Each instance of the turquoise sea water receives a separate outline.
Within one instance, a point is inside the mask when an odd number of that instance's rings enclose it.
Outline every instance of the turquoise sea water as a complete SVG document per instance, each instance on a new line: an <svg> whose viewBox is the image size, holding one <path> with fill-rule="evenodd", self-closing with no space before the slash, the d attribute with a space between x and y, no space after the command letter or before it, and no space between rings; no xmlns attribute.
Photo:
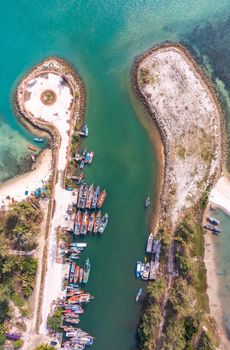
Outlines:
<svg viewBox="0 0 230 350"><path fill-rule="evenodd" d="M84 80L87 92L87 108L86 119L90 129L90 135L85 144L95 150L95 161L87 172L88 180L103 185L108 191L108 198L104 210L108 210L111 218L106 234L101 240L89 239L89 247L87 251L92 263L92 272L87 289L95 296L95 300L89 305L82 321L82 326L96 337L94 349L101 350L126 350L134 348L136 327L139 315L139 311L134 301L136 291L139 286L134 276L135 260L142 258L148 229L146 213L143 209L143 201L146 195L151 192L156 172L156 164L155 155L147 133L137 118L130 94L130 70L135 57L155 44L166 40L183 41L197 53L202 64L206 64L213 79L219 78L226 84L230 71L227 42L230 34L228 19L230 15L229 1L199 0L64 0L15 1L12 5L4 0L0 2L0 40L1 44L0 67L0 181L21 172L29 163L26 145L32 138L18 123L13 113L11 104L13 91L17 83L28 69L49 55L58 55L70 61ZM209 48L212 37L218 42L218 51L213 45L213 51ZM225 56L225 72L217 62ZM226 88L222 86L226 102L229 96Z"/></svg>

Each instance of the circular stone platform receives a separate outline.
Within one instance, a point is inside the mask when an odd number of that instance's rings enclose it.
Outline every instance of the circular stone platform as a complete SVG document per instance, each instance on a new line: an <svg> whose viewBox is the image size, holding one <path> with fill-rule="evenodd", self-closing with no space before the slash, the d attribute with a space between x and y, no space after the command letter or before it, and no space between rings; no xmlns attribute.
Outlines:
<svg viewBox="0 0 230 350"><path fill-rule="evenodd" d="M40 98L42 103L47 106L51 106L52 105L56 102L57 97L56 93L52 90L49 89L45 90L41 93L41 94Z"/></svg>
<svg viewBox="0 0 230 350"><path fill-rule="evenodd" d="M31 80L27 80L24 86L24 92L22 97L24 106L26 111L30 113L33 117L42 119L49 122L55 122L55 120L59 120L68 119L70 115L71 111L74 93L70 84L61 74L48 72L46 73L43 72L35 76Z"/></svg>

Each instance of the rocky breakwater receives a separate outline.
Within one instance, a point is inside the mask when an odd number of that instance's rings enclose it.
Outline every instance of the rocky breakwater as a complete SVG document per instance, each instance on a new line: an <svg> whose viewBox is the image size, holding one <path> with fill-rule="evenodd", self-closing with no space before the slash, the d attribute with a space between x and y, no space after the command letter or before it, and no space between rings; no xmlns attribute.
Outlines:
<svg viewBox="0 0 230 350"><path fill-rule="evenodd" d="M162 159L164 170L163 185L161 189L161 207L156 227L153 228L155 235L164 240L164 255L161 260L166 288L157 301L161 303L161 307L154 311L147 308L143 313L149 313L150 323L146 322L146 317L142 317L139 329L140 341L144 344L150 344L150 348L165 349L167 344L172 344L171 349L180 349L192 345L194 349L198 348L198 343L206 342L206 336L211 341L211 337L205 330L212 328L210 325L206 300L206 279L203 258L202 244L203 240L202 219L203 210L208 192L221 173L223 149L222 125L223 121L221 110L212 85L184 46L172 43L166 43L155 47L137 59L133 67L132 76L134 89L151 116L159 131L164 149L164 159ZM196 323L198 313L202 314L193 335L186 334L186 317L190 317ZM150 340L146 339L146 327L151 335ZM178 311L177 304L181 304L184 312ZM203 285L198 285L199 278L203 281ZM193 270L191 264L194 259L200 263L193 263ZM153 284L151 288L155 290L158 286ZM179 329L179 324L184 326Z"/></svg>

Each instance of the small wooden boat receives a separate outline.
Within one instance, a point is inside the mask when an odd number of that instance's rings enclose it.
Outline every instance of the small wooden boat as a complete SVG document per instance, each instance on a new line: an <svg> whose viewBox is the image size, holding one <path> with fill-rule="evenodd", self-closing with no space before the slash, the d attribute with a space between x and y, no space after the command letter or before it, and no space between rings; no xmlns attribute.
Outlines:
<svg viewBox="0 0 230 350"><path fill-rule="evenodd" d="M27 148L30 150L35 151L33 152L37 151L37 147L34 146L30 144L26 146L28 147Z"/></svg>

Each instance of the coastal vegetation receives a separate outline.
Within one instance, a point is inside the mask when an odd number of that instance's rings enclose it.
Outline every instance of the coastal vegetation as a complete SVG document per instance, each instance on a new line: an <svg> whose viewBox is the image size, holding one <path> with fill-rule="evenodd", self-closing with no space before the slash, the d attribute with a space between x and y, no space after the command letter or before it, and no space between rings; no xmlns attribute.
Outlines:
<svg viewBox="0 0 230 350"><path fill-rule="evenodd" d="M162 312L161 305L163 297L164 292L166 287L166 280L162 277L155 282L148 283L146 296L143 305L143 311L140 322L138 328L138 339L141 346L139 347L143 350L155 349L155 344L159 322L162 320Z"/></svg>
<svg viewBox="0 0 230 350"><path fill-rule="evenodd" d="M19 250L28 251L35 249L37 245L37 237L39 232L39 228L43 217L40 209L34 209L26 200L18 202L13 203L7 212L0 212L0 236L3 243L1 246L1 251L0 253L4 254L7 246L11 249L15 250Z"/></svg>
<svg viewBox="0 0 230 350"><path fill-rule="evenodd" d="M61 327L62 323L62 308L57 308L57 309L53 315L49 315L47 321L47 325L50 330L54 332L60 332Z"/></svg>
<svg viewBox="0 0 230 350"><path fill-rule="evenodd" d="M0 211L0 236L1 240L0 255L0 344L4 344L5 340L5 332L12 326L15 315L15 307L23 318L28 315L28 309L27 302L32 293L34 287L37 268L37 260L31 255L26 255L28 251L35 248L37 244L37 237L42 217L41 210L32 208L30 204L25 201L12 203L8 211ZM13 343L15 349L22 347L21 340Z"/></svg>
<svg viewBox="0 0 230 350"><path fill-rule="evenodd" d="M174 249L175 264L177 273L176 277L172 282L166 307L166 321L163 328L163 334L161 340L161 349L168 350L202 350L212 350L218 344L215 324L208 314L209 309L206 289L207 287L204 261L203 263L204 249L204 243L203 230L200 223L202 219L202 214L198 206L194 211L190 210L185 216L176 229L173 243ZM163 318L162 311L162 303L166 287L166 278L160 277L154 282L149 283L147 287L147 292L138 329L139 348L142 350L152 350L156 349L156 342L159 325ZM160 235L164 235L163 228Z"/></svg>

